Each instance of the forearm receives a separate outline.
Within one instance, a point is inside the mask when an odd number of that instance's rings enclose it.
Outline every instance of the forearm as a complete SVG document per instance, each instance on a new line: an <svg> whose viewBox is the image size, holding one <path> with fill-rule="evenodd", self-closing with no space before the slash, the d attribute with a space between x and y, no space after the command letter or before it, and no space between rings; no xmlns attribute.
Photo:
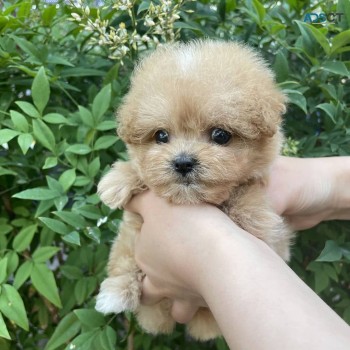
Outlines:
<svg viewBox="0 0 350 350"><path fill-rule="evenodd" d="M342 220L350 220L350 157L334 157L328 159L330 170L334 175L333 186L334 190L333 205L333 210L329 216L329 220L337 219Z"/></svg>
<svg viewBox="0 0 350 350"><path fill-rule="evenodd" d="M248 349L261 350L282 349L286 350L321 349L349 349L350 341L350 329L322 300L317 297L265 243L239 229L232 233L232 229L227 228L227 235L221 235L210 257L210 264L207 256L203 269L203 261L198 270L197 287L212 311L231 349Z"/></svg>
<svg viewBox="0 0 350 350"><path fill-rule="evenodd" d="M316 226L320 221L335 220L350 220L350 157L306 158L279 157L275 162L271 168L269 185L267 191L273 207L277 213L284 216L296 230L301 230Z"/></svg>

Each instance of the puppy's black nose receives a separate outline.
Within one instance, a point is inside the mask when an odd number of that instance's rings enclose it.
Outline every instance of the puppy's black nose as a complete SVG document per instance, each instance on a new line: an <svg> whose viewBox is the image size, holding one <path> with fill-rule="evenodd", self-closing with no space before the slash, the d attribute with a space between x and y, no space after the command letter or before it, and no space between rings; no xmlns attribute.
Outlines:
<svg viewBox="0 0 350 350"><path fill-rule="evenodd" d="M183 176L187 175L189 173L193 170L197 162L197 160L196 159L192 157L187 155L181 154L175 158L173 162L174 168L175 170Z"/></svg>

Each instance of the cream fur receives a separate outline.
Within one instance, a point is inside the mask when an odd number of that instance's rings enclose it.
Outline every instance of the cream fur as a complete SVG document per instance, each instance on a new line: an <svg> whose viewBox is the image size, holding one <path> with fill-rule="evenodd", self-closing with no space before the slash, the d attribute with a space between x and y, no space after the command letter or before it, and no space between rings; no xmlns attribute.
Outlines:
<svg viewBox="0 0 350 350"><path fill-rule="evenodd" d="M134 194L149 188L168 200L178 204L208 202L216 205L241 227L266 242L285 260L289 260L289 249L292 233L280 217L273 212L266 198L265 189L270 165L279 153L283 137L281 130L281 116L285 111L285 97L276 87L272 73L254 50L237 43L208 41L195 41L188 44L167 45L158 49L140 63L133 76L130 90L118 112L118 133L128 146L130 158L129 162L116 162L108 174L103 177L97 188L103 202L112 208L123 207ZM111 250L108 267L109 277L102 283L96 306L97 310L106 313L130 310L135 312L141 326L147 331L154 334L171 332L174 326L170 313L171 305L167 300L152 307L139 304L142 273L137 266L134 257L134 240L140 229L141 224L139 216L124 212L124 221ZM205 340L217 337L221 333L209 310L200 309L188 326L189 333L196 339ZM196 169L184 178L173 170L172 160L182 152L198 159ZM218 145L210 141L210 130L215 127L225 129L234 135L227 145ZM161 144L155 142L154 135L160 128L169 132L169 142Z"/></svg>

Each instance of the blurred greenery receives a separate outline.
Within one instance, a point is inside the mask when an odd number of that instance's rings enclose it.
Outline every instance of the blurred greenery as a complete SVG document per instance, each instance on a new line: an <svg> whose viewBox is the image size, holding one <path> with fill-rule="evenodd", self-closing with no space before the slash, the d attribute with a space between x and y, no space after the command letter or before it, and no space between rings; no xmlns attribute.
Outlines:
<svg viewBox="0 0 350 350"><path fill-rule="evenodd" d="M113 161L126 158L125 147L115 134L114 112L128 88L130 75L137 59L161 42L182 41L205 37L246 42L260 51L275 71L277 81L290 100L284 126L288 138L284 150L285 154L303 157L336 156L350 155L350 87L349 80L350 58L350 4L349 0L329 1L306 1L288 0L283 2L250 0L154 1L60 1L2 1L0 15L0 197L0 349L9 349L143 349L228 349L223 339L201 344L190 340L180 325L173 335L155 337L145 334L139 329L131 315L103 316L94 311L95 295L104 276L110 243L118 229L122 213L103 206L95 192L97 182ZM323 223L300 234L294 247L291 265L298 275L342 317L350 324L350 222ZM303 22L309 13L342 13L341 21L318 23Z"/></svg>

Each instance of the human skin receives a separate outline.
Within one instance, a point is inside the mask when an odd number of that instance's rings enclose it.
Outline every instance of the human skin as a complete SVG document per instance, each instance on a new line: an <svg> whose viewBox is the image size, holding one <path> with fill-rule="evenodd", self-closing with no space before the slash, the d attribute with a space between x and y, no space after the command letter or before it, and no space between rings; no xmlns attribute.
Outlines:
<svg viewBox="0 0 350 350"><path fill-rule="evenodd" d="M144 221L141 232L137 238L135 255L137 263L146 275L143 284L142 302L148 304L154 303L165 297L173 300L172 315L175 320L182 323L189 322L199 306L208 306L214 315L230 348L235 349L348 349L350 344L350 327L300 280L288 266L263 242L236 226L224 213L211 205L185 206L175 206L157 197L151 192L146 192L133 199L126 209L139 213ZM340 219L350 219L350 157L309 159L301 159L280 157L273 166L268 192L272 205L278 213L284 215L298 229L308 228L323 220Z"/></svg>

